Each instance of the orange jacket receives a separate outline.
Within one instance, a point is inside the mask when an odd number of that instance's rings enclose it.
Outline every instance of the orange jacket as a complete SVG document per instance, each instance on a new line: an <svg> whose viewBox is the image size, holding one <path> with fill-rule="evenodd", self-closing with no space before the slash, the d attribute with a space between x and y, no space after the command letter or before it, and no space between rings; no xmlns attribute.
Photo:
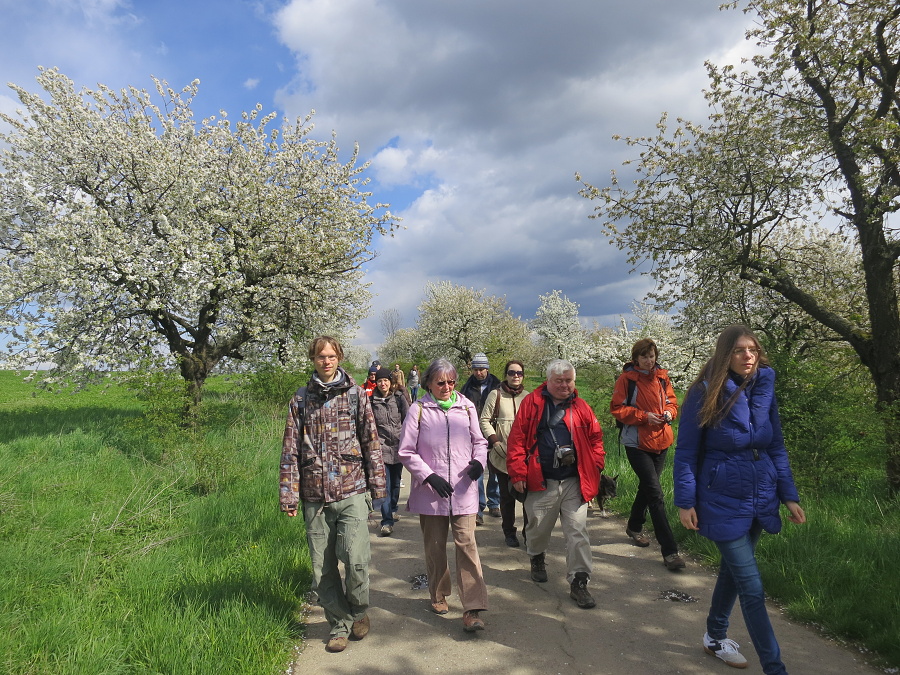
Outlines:
<svg viewBox="0 0 900 675"><path fill-rule="evenodd" d="M647 411L660 415L668 411L672 420L676 417L678 408L675 394L668 376L668 371L657 366L649 373L644 373L638 370L629 362L623 367L623 372L617 380L610 405L610 413L624 425L637 427L638 447L643 450L657 454L670 447L674 440L673 432L670 424L648 424ZM634 399L630 404L626 404L629 380L636 382Z"/></svg>

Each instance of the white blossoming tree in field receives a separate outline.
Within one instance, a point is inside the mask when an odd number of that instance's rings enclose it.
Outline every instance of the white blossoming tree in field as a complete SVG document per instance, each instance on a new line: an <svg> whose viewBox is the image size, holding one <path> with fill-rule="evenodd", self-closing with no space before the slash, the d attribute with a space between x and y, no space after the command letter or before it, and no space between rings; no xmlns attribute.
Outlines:
<svg viewBox="0 0 900 675"><path fill-rule="evenodd" d="M540 336L540 344L552 358L566 359L578 366L591 360L590 349L587 333L579 321L579 305L571 301L557 289L539 296L540 303L530 327Z"/></svg>
<svg viewBox="0 0 900 675"><path fill-rule="evenodd" d="M204 380L224 360L303 353L310 333L326 327L338 332L351 328L367 309L369 295L361 279L361 266L372 257L372 237L392 230L394 219L381 204L369 205L355 151L347 163L340 162L335 138L323 143L310 139L311 115L274 129L275 114L261 115L261 105L232 123L225 113L197 122L190 109L199 81L177 92L155 78L155 93L130 87L119 92L102 85L80 91L59 71L42 69L37 79L42 91L38 95L11 84L23 106L15 116L3 115L4 130L0 137L0 321L7 336L8 364L22 369L51 364L41 375L45 382L78 381L139 365L178 364L193 405L199 402Z"/></svg>

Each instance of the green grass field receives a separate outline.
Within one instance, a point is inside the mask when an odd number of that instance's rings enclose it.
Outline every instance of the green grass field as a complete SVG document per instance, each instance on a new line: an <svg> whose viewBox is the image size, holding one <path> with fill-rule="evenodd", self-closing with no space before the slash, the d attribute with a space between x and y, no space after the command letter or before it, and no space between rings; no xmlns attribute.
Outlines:
<svg viewBox="0 0 900 675"><path fill-rule="evenodd" d="M300 601L309 585L309 563L300 520L282 517L277 507L277 468L286 401L258 403L234 383L219 377L209 383L199 427L190 433L176 427L159 399L140 387L85 391L74 395L39 392L12 373L0 372L0 637L0 672L11 674L221 673L267 675L283 671L301 637ZM881 464L872 458L870 470L801 495L810 522L802 527L787 525L781 535L763 538L759 551L767 590L793 616L878 653L879 663L900 667L900 576L896 572L900 551L898 504L886 498ZM605 430L609 473L619 474L619 496L611 506L624 513L636 486L623 452L619 452L605 394L591 390L587 379L580 389L596 409ZM714 547L677 524L673 507L671 521L684 549L713 562ZM671 492L671 472L665 473L665 486Z"/></svg>

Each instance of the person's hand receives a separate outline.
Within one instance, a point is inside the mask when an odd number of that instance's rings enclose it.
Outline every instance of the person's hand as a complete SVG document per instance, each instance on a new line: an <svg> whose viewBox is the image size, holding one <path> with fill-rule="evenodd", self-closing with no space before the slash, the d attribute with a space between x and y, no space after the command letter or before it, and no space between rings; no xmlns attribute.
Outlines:
<svg viewBox="0 0 900 675"><path fill-rule="evenodd" d="M469 463L466 473L469 478L474 481L478 479L482 476L484 472L484 468L482 464L476 459L472 459Z"/></svg>
<svg viewBox="0 0 900 675"><path fill-rule="evenodd" d="M646 413L647 417L647 423L656 425L665 424L666 421L664 417L655 413L649 411Z"/></svg>
<svg viewBox="0 0 900 675"><path fill-rule="evenodd" d="M287 509L285 512L287 516L291 517L295 517L297 514L297 509Z"/></svg>
<svg viewBox="0 0 900 675"><path fill-rule="evenodd" d="M441 497L446 498L450 497L453 492L453 486L445 479L435 473L431 473L425 480Z"/></svg>
<svg viewBox="0 0 900 675"><path fill-rule="evenodd" d="M795 524L802 524L806 522L806 518L805 513L798 503L794 501L786 501L785 505L789 512L788 519Z"/></svg>
<svg viewBox="0 0 900 675"><path fill-rule="evenodd" d="M512 484L512 486L517 492L524 493L526 489L526 481L517 481Z"/></svg>
<svg viewBox="0 0 900 675"><path fill-rule="evenodd" d="M679 514L682 525L689 530L699 530L697 516L695 508L692 507L687 509L679 508Z"/></svg>

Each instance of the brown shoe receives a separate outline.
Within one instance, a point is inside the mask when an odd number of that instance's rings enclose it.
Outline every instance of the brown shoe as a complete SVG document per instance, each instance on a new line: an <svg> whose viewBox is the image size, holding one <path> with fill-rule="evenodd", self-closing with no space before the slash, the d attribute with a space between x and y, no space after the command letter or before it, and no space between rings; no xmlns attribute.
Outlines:
<svg viewBox="0 0 900 675"><path fill-rule="evenodd" d="M463 613L463 623L464 631L469 632L473 632L479 630L484 630L485 626L484 621L479 616L479 610L470 610Z"/></svg>
<svg viewBox="0 0 900 675"><path fill-rule="evenodd" d="M684 560L680 557L678 553L674 553L664 557L664 564L668 570L673 571L686 568Z"/></svg>
<svg viewBox="0 0 900 675"><path fill-rule="evenodd" d="M352 637L358 640L362 640L369 632L370 628L370 620L367 614L361 619L356 621L352 624L351 631Z"/></svg>
<svg viewBox="0 0 900 675"><path fill-rule="evenodd" d="M640 547L646 547L650 545L650 539L648 535L642 531L636 532L626 528L626 535L631 538L632 538L635 544Z"/></svg>
<svg viewBox="0 0 900 675"><path fill-rule="evenodd" d="M489 509L489 514L491 517L500 518L502 514L501 513L500 509L497 507L493 507Z"/></svg>
<svg viewBox="0 0 900 675"><path fill-rule="evenodd" d="M442 615L447 614L449 610L449 607L445 597L439 600L431 603L433 611L437 614Z"/></svg>
<svg viewBox="0 0 900 675"><path fill-rule="evenodd" d="M345 636L331 636L326 646L326 650L333 653L341 652L345 650L348 644L348 638Z"/></svg>

